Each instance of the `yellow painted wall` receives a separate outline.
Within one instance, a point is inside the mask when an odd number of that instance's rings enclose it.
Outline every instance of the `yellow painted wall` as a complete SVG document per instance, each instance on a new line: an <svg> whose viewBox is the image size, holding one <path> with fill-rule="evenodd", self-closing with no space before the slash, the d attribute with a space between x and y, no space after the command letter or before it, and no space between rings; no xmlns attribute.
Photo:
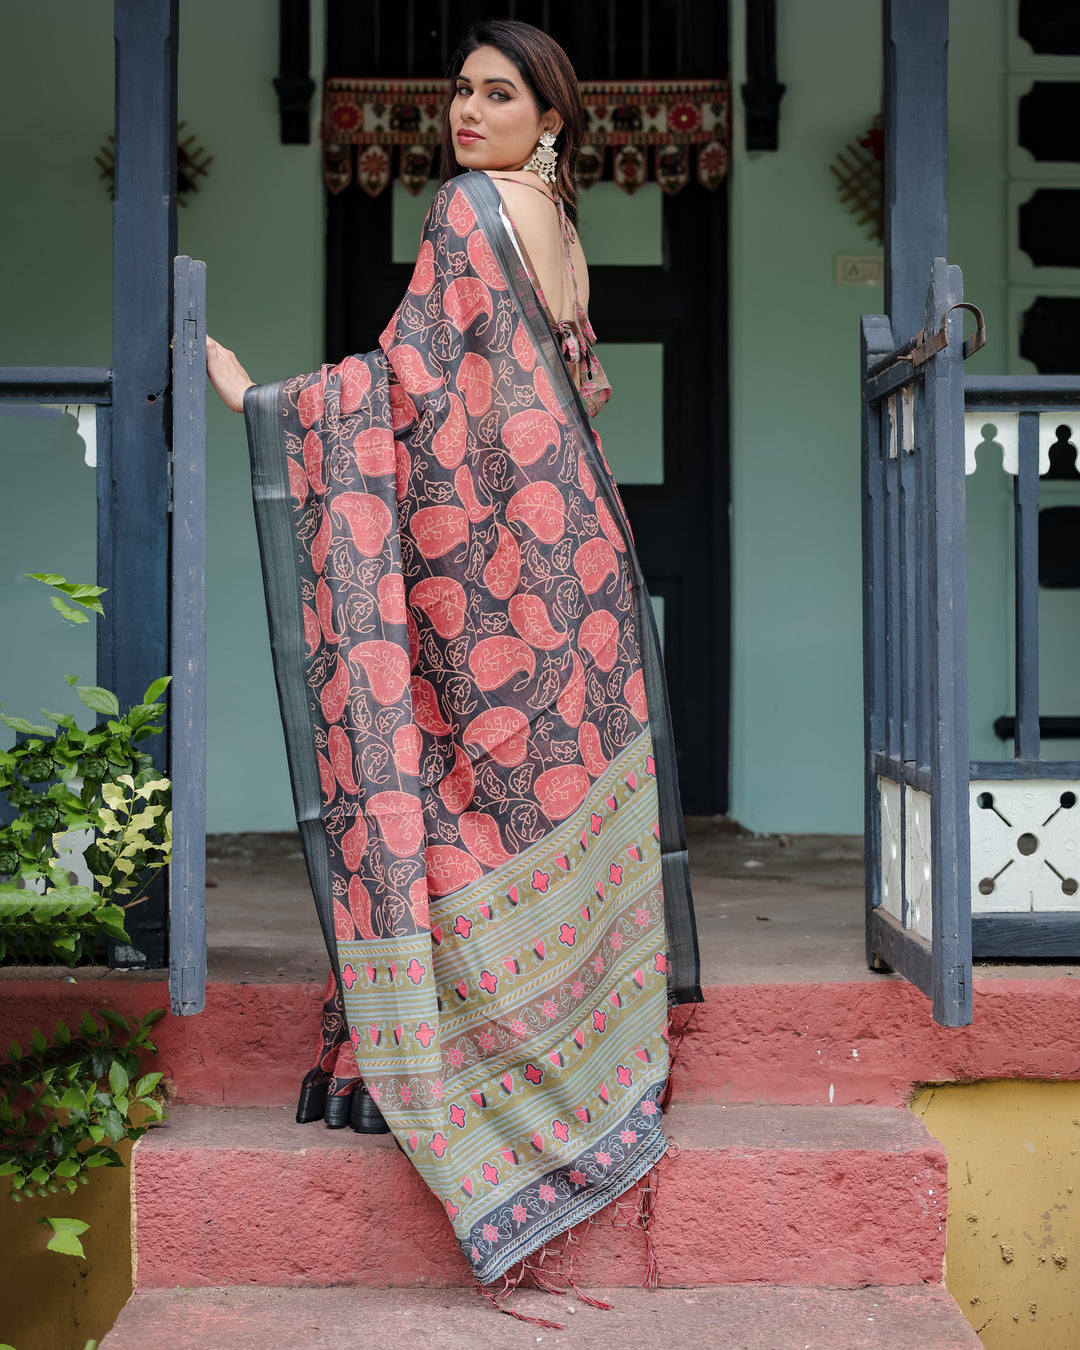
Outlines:
<svg viewBox="0 0 1080 1350"><path fill-rule="evenodd" d="M949 1180L946 1285L989 1350L1076 1350L1080 1339L1080 1082L1007 1081L928 1087L916 1096L911 1106L947 1151Z"/></svg>
<svg viewBox="0 0 1080 1350"><path fill-rule="evenodd" d="M0 1339L20 1350L84 1350L87 1340L100 1338L111 1328L132 1290L130 1226L130 1143L117 1147L126 1164L124 1168L102 1168L90 1173L91 1181L72 1195L65 1192L15 1204L9 1199L6 1187L0 1194ZM46 1245L53 1231L36 1221L45 1215L79 1218L91 1226L81 1237L87 1260L48 1251Z"/></svg>

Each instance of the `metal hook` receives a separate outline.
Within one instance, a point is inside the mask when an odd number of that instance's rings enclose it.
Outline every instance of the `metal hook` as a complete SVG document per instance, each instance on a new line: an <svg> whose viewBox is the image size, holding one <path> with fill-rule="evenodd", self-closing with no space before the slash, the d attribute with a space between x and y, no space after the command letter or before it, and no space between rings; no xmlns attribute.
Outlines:
<svg viewBox="0 0 1080 1350"><path fill-rule="evenodd" d="M986 331L985 320L981 310L974 304L969 302L958 302L947 309L942 319L940 332L944 333L949 314L958 309L970 311L975 317L977 326L976 331L972 337L964 341L962 351L962 359L966 360L985 345L986 337Z"/></svg>

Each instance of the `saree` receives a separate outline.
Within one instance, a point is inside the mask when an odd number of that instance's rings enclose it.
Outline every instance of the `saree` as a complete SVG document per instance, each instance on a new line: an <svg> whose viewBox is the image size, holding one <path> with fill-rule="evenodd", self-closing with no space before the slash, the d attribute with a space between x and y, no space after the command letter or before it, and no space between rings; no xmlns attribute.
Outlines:
<svg viewBox="0 0 1080 1350"><path fill-rule="evenodd" d="M633 1187L667 1150L659 1105L668 1075L668 1004L701 1000L696 936L659 643L625 513L580 397L517 249L500 222L498 189L483 172L453 178L434 197L408 292L374 350L308 375L250 389L244 399L271 643L299 829L331 965L341 1041L403 1150L443 1206L465 1256L482 1285Z"/></svg>

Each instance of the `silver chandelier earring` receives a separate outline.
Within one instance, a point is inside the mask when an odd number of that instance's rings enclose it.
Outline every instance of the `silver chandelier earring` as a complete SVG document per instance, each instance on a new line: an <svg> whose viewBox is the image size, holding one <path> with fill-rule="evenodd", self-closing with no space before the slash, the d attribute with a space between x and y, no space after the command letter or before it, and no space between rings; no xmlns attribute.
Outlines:
<svg viewBox="0 0 1080 1350"><path fill-rule="evenodd" d="M557 153L554 148L556 138L556 134L550 131L545 131L541 135L532 156L524 166L525 170L535 171L543 182L550 184L555 183L556 173Z"/></svg>

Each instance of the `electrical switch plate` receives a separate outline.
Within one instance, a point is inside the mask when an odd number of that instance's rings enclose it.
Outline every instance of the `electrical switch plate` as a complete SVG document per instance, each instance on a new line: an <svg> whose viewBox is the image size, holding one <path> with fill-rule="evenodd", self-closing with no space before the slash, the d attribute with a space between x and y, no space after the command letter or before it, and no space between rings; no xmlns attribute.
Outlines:
<svg viewBox="0 0 1080 1350"><path fill-rule="evenodd" d="M835 285L884 285L884 258L878 255L837 255L835 261Z"/></svg>

